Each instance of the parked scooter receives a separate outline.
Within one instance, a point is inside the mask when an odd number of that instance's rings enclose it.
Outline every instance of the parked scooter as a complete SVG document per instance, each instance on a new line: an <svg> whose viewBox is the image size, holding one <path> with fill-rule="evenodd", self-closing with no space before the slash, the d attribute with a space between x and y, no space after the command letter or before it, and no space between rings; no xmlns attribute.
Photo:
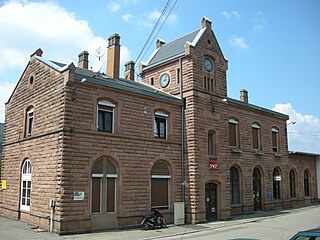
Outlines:
<svg viewBox="0 0 320 240"><path fill-rule="evenodd" d="M152 209L151 212L151 214L146 216L142 216L143 218L142 223L141 221L142 230L147 230L157 228L163 228L167 226L166 221L163 217L161 213L156 209Z"/></svg>

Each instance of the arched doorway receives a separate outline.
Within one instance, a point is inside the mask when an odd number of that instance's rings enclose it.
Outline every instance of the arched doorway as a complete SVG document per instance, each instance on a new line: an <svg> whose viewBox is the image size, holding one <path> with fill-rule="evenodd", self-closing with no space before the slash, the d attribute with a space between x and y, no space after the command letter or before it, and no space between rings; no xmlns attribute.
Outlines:
<svg viewBox="0 0 320 240"><path fill-rule="evenodd" d="M207 183L205 186L205 194L206 212L206 219L208 222L217 220L217 185L213 183Z"/></svg>
<svg viewBox="0 0 320 240"><path fill-rule="evenodd" d="M262 193L261 188L261 174L259 169L257 168L256 167L253 171L253 195L254 207L254 211L260 211L262 210L261 199L262 198L261 193Z"/></svg>

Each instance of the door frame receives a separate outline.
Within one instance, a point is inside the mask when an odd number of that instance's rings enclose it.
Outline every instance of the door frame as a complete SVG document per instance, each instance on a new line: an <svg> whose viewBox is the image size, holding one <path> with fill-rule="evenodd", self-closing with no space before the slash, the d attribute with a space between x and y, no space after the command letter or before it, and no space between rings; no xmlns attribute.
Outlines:
<svg viewBox="0 0 320 240"><path fill-rule="evenodd" d="M205 185L205 202L206 218L207 222L215 221L218 220L219 210L219 195L218 193L219 189L219 185L215 182L207 182ZM214 196L215 200L212 201L212 200L209 195L208 197L208 192L206 191L214 191ZM210 214L208 214L208 210L209 210L211 209Z"/></svg>
<svg viewBox="0 0 320 240"><path fill-rule="evenodd" d="M262 187L262 172L260 168L259 167L255 167L253 170L252 175L252 185L253 203L253 208L254 212L261 211L262 211L263 190ZM256 172L257 173L259 174L259 178L257 179L255 176ZM258 189L256 189L257 183L258 185L259 183ZM255 199L259 198L259 200L258 201ZM257 181L257 180L259 180L258 184Z"/></svg>

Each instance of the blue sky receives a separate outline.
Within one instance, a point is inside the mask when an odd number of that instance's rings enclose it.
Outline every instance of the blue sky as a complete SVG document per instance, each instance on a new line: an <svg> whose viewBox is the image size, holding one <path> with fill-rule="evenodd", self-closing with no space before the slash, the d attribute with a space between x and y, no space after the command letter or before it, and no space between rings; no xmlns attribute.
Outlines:
<svg viewBox="0 0 320 240"><path fill-rule="evenodd" d="M157 36L168 42L199 28L201 18L205 16L212 20L214 31L225 57L230 62L227 74L228 88L228 96L238 100L241 87L249 90L249 103L288 114L297 123L288 125L289 139L289 150L320 153L320 110L319 106L320 70L320 1L316 0L226 0L222 1L214 0L178 0L164 25ZM66 63L73 62L77 65L77 54L84 50L90 51L90 64L97 60L93 51L100 46L106 46L106 39L116 31L121 37L121 63L136 59L164 6L168 0L151 1L147 0L91 1L72 0L68 1L0 1L0 73L0 122L4 122L4 106L29 59L30 54L40 47L45 52L42 57ZM142 60L146 61L155 48L155 40Z"/></svg>

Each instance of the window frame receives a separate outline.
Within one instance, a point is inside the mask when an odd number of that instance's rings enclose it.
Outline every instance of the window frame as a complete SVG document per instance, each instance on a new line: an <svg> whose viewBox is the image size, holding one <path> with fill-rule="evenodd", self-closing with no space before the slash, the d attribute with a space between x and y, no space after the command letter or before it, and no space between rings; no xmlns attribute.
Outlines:
<svg viewBox="0 0 320 240"><path fill-rule="evenodd" d="M209 157L216 158L217 156L217 143L216 132L211 130L208 133L207 141L208 147L208 153Z"/></svg>
<svg viewBox="0 0 320 240"><path fill-rule="evenodd" d="M274 168L273 173L273 199L281 199L281 179L279 180L274 179L276 178L274 177L279 176L281 177L281 173L279 169L278 168Z"/></svg>
<svg viewBox="0 0 320 240"><path fill-rule="evenodd" d="M90 214L94 215L116 213L117 209L116 203L117 201L117 180L118 176L116 167L111 159L104 158L96 161L93 165L91 171L91 182L90 205ZM94 179L98 178L100 179L99 184L99 189L97 188L99 192L99 211L92 211L96 207L92 204L97 201L94 198ZM99 161L102 161L101 173L93 173L95 167ZM111 199L109 196L109 192L110 186L109 188L110 181L112 185L112 189L111 191L112 195ZM112 210L109 210L110 205ZM112 203L108 202L112 200ZM110 168L111 170L113 172L110 172Z"/></svg>
<svg viewBox="0 0 320 240"><path fill-rule="evenodd" d="M233 118L229 118L228 121L229 140L229 147L234 148L240 148L239 131L239 121L237 119ZM234 132L235 136L234 137L235 145L232 145L230 135L231 137L231 130L230 126L234 126Z"/></svg>
<svg viewBox="0 0 320 240"><path fill-rule="evenodd" d="M20 209L24 211L30 211L31 201L32 178L32 172L31 163L29 159L25 159L22 165L21 169L21 173L20 200ZM29 199L29 203L28 201Z"/></svg>
<svg viewBox="0 0 320 240"><path fill-rule="evenodd" d="M296 192L296 174L294 170L292 169L290 169L289 174L289 184L290 198L295 198L297 197Z"/></svg>
<svg viewBox="0 0 320 240"><path fill-rule="evenodd" d="M306 197L310 197L310 175L308 170L306 168L304 171L304 196Z"/></svg>
<svg viewBox="0 0 320 240"><path fill-rule="evenodd" d="M170 202L171 176L168 166L163 162L159 162L154 164L151 170L150 181L150 204L152 209L156 208L159 209L169 209L170 207ZM158 186L163 184L167 184L165 188L166 192L165 194L161 192L160 193L161 189L157 188L156 190L157 195L166 196L166 203L163 205L155 205L154 197L157 197L153 194L155 194L154 187L155 183ZM164 170L160 168L161 173L153 172L157 170L156 166L160 167L158 166L162 165L166 167L165 172L161 172ZM162 183L158 181L163 181L163 183Z"/></svg>
<svg viewBox="0 0 320 240"><path fill-rule="evenodd" d="M154 138L157 139L164 139L164 140L168 139L168 122L169 114L166 113L162 111L155 111L154 114ZM161 137L161 123L164 123L164 129L165 129L164 133L164 137Z"/></svg>
<svg viewBox="0 0 320 240"><path fill-rule="evenodd" d="M109 101L104 99L100 99L97 103L97 131L101 132L114 133L115 129L115 111L116 105L113 103ZM108 131L108 127L103 124L103 128L100 128L99 124L99 120L100 112L103 112L103 116L105 116L106 113L112 113L111 122L112 120L111 125L110 127L111 131ZM101 109L104 107L109 108L113 109L111 110L105 109ZM104 122L106 121L105 119Z"/></svg>
<svg viewBox="0 0 320 240"><path fill-rule="evenodd" d="M275 127L272 127L271 131L272 135L272 152L274 153L278 153L280 152L279 141L279 129Z"/></svg>
<svg viewBox="0 0 320 240"><path fill-rule="evenodd" d="M25 137L27 138L32 136L34 121L34 108L33 106L29 106L26 110L25 123Z"/></svg>
<svg viewBox="0 0 320 240"><path fill-rule="evenodd" d="M239 204L241 203L240 198L241 191L240 190L240 174L238 168L237 168L234 166L230 168L230 191L231 199L230 197L231 203L232 204ZM235 175L232 173L236 173L236 177L234 180Z"/></svg>
<svg viewBox="0 0 320 240"><path fill-rule="evenodd" d="M252 126L252 146L253 150L260 150L260 151L262 150L261 141L261 128L260 124L256 123L253 123ZM255 134L256 132L256 136ZM256 142L255 141L256 138ZM254 144L256 143L256 145Z"/></svg>

